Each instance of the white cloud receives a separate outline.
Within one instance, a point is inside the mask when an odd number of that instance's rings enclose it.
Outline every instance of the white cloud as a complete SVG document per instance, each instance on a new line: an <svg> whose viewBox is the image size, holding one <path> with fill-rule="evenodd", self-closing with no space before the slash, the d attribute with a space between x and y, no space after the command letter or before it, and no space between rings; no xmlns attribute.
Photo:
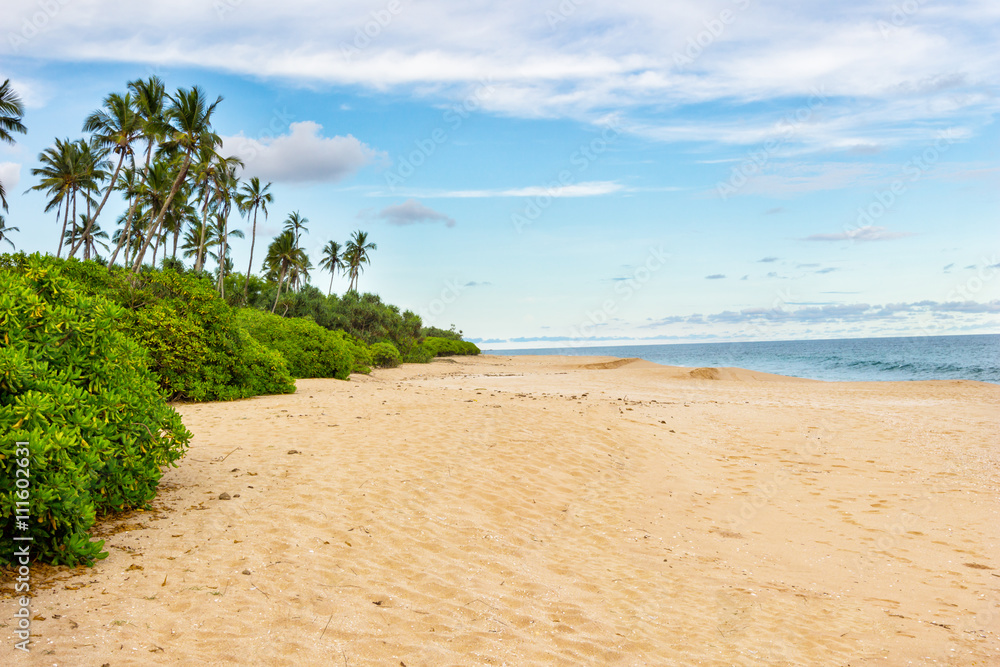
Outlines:
<svg viewBox="0 0 1000 667"><path fill-rule="evenodd" d="M7 194L9 200L20 182L20 171L21 165L17 163L7 162L0 162L0 179Z"/></svg>
<svg viewBox="0 0 1000 667"><path fill-rule="evenodd" d="M1000 100L982 93L1000 84L999 13L994 3L972 0L917 3L917 10L894 22L892 7L881 3L812 4L789 0L753 3L676 0L668 3L639 0L599 3L471 0L460 7L444 0L401 0L392 13L386 3L330 3L319 0L221 0L211 3L200 0L78 0L50 3L59 9L23 44L0 39L0 54L72 61L110 61L213 69L311 84L321 83L414 93L438 101L459 101L489 79L494 91L481 101L487 110L524 117L570 117L592 121L611 110L627 112L637 129L665 140L753 143L768 132L774 117L740 111L741 123L720 134L717 121L701 117L683 127L670 117L688 105L712 102L736 107L765 100L793 100L806 97L821 85L829 99L823 118L808 124L794 141L810 145L875 146L908 141L934 123L977 131L1000 109ZM36 2L5 7L4 21L15 33L39 11ZM723 9L731 10L733 19L706 39L706 23L717 19Z"/></svg>
<svg viewBox="0 0 1000 667"><path fill-rule="evenodd" d="M322 126L312 121L291 122L288 134L272 138L265 137L257 139L242 134L223 138L222 154L239 156L245 163L244 175L248 177L257 176L266 181L293 183L320 182L339 182L383 155L351 135L343 136L325 137L321 135Z"/></svg>

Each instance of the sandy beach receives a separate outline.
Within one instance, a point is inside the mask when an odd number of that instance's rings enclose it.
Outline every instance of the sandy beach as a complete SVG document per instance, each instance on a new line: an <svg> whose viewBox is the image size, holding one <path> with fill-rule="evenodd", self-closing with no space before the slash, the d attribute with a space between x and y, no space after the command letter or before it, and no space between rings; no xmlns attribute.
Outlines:
<svg viewBox="0 0 1000 667"><path fill-rule="evenodd" d="M824 383L732 369L677 369L635 360L588 357L484 357L447 359L337 380L300 380L296 394L177 407L195 437L185 458L165 475L153 508L101 526L110 555L90 569L36 568L32 653L13 650L11 582L3 582L0 663L7 665L582 665L1000 665L1000 387L976 382Z"/></svg>

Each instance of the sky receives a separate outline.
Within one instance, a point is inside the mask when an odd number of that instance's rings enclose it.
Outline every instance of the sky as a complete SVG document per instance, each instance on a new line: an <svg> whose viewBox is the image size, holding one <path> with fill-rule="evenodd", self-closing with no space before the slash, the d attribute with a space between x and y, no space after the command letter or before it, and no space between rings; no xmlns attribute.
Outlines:
<svg viewBox="0 0 1000 667"><path fill-rule="evenodd" d="M378 247L359 285L445 329L453 324L486 349L692 342L1000 333L1000 129L1000 4L992 0L809 3L787 0L651 0L365 1L331 3L321 0L4 0L0 21L0 80L8 79L25 101L27 134L0 148L0 174L11 207L5 216L18 250L55 253L58 224L32 186L38 154L60 138L79 138L84 118L133 79L160 76L171 91L196 85L224 99L213 120L225 154L243 158L245 173L273 183L274 202L259 227L260 249L294 210L310 220L303 244L316 265L324 244L364 229ZM241 268L248 259L249 240L233 242L234 263ZM311 283L327 291L332 276L316 268ZM124 208L113 194L104 225ZM332 277L333 292L346 290L346 277Z"/></svg>

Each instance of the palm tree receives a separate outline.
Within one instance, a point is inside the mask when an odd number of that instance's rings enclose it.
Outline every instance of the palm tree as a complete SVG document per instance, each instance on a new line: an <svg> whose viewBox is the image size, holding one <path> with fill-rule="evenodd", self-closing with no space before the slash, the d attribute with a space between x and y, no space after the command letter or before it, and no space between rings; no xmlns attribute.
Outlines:
<svg viewBox="0 0 1000 667"><path fill-rule="evenodd" d="M252 268L256 234L258 208L263 211L266 221L268 213L267 205L273 202L273 195L268 192L272 184L268 183L262 187L258 177L252 177L249 182L245 182L237 198L237 204L241 214L248 214L252 209L253 217L250 255L244 288L244 304L247 300L249 279Z"/></svg>
<svg viewBox="0 0 1000 667"><path fill-rule="evenodd" d="M28 190L48 191L50 198L44 210L46 213L56 207L56 220L58 225L60 210L65 203L65 211L63 218L62 230L59 235L59 247L57 251L57 258L61 255L62 241L68 224L69 204L69 198L75 187L75 170L72 163L74 159L72 155L73 145L68 139L64 141L57 138L54 147L47 148L37 157L43 166L31 170L31 175L41 177L40 182Z"/></svg>
<svg viewBox="0 0 1000 667"><path fill-rule="evenodd" d="M209 251L208 255L219 264L220 269L224 266L223 258L229 261L230 249L226 240L228 238L244 238L244 232L238 229L228 230L227 219L221 214L215 214L211 228L208 232L209 236L206 246L208 249L219 247L220 252L213 252Z"/></svg>
<svg viewBox="0 0 1000 667"><path fill-rule="evenodd" d="M8 235L11 232L16 232L20 231L18 227L12 226L7 226L4 217L0 214L0 241L5 241L10 244L12 249L16 248L12 240L11 241Z"/></svg>
<svg viewBox="0 0 1000 667"><path fill-rule="evenodd" d="M69 255L73 255L80 245L89 235L89 226L94 224L105 206L112 191L118 185L118 177L126 158L133 158L133 144L142 137L142 120L136 112L131 95L127 93L123 96L113 92L104 101L103 108L92 112L85 120L83 130L94 134L92 141L95 145L118 154L119 159L101 202L94 213L89 219L88 225L77 244L71 248Z"/></svg>
<svg viewBox="0 0 1000 667"><path fill-rule="evenodd" d="M158 77L153 76L146 80L131 81L128 86L141 127L142 138L146 143L146 152L145 165L139 180L143 184L148 177L154 147L165 135L168 126L164 117L165 86ZM120 235L119 242L108 263L109 269L114 263L122 247L122 243L130 243L133 236L132 230L137 201L133 199L125 219L124 234Z"/></svg>
<svg viewBox="0 0 1000 667"><path fill-rule="evenodd" d="M300 261L298 248L296 247L294 234L291 230L286 230L272 241L269 247L265 262L270 267L278 272L278 288L276 298L271 312L274 313L280 296L283 283L289 271L296 263Z"/></svg>
<svg viewBox="0 0 1000 667"><path fill-rule="evenodd" d="M181 165L164 205L156 219L152 223L132 266L132 271L137 273L142 264L142 259L153 237L159 230L165 213L187 173L194 155L202 146L216 146L221 144L221 138L211 130L211 117L223 97L218 97L214 103L206 104L205 93L196 86L191 89L178 89L176 95L169 97L171 103L165 112L168 129L165 139L160 146L160 151L167 153L177 152L183 155Z"/></svg>
<svg viewBox="0 0 1000 667"><path fill-rule="evenodd" d="M359 274L363 271L363 265L370 263L370 257L369 252L378 249L375 243L367 241L368 233L360 230L354 232L351 238L346 245L344 256L348 266L350 279L348 291L357 291L357 286Z"/></svg>
<svg viewBox="0 0 1000 667"><path fill-rule="evenodd" d="M74 228L77 223L77 195L83 193L89 216L90 207L93 202L92 193L98 191L97 183L106 177L104 155L104 149L93 147L84 140L73 141L56 139L55 146L45 150L38 156L43 167L31 169L31 175L41 177L41 181L28 190L46 190L51 197L44 211L48 211L55 207L64 206L63 224L56 256L61 256L61 250L69 221L72 220ZM75 239L76 235L70 235Z"/></svg>
<svg viewBox="0 0 1000 667"><path fill-rule="evenodd" d="M302 231L308 233L308 229L304 226L309 220L301 216L297 210L289 215L284 224L284 230L292 232L294 237L294 243L296 248L300 248L300 236Z"/></svg>
<svg viewBox="0 0 1000 667"><path fill-rule="evenodd" d="M331 276L330 286L328 290L328 297L332 292L332 285L334 276L338 270L344 269L344 258L341 253L341 246L338 242L330 240L322 251L323 257L319 265L321 268L330 272Z"/></svg>
<svg viewBox="0 0 1000 667"><path fill-rule="evenodd" d="M100 225L87 220L85 214L80 214L81 224L65 232L67 244L74 244L77 246L83 246L84 252L83 260L90 260L92 254L96 256L96 246L102 246L106 252L109 249L107 244L104 240L108 238L108 234L101 229Z"/></svg>
<svg viewBox="0 0 1000 667"><path fill-rule="evenodd" d="M11 133L26 133L26 128L21 121L24 114L23 102L14 90L10 88L10 82L8 78L0 86L0 141L11 144L15 143ZM0 183L0 205L4 211L9 210L2 181Z"/></svg>

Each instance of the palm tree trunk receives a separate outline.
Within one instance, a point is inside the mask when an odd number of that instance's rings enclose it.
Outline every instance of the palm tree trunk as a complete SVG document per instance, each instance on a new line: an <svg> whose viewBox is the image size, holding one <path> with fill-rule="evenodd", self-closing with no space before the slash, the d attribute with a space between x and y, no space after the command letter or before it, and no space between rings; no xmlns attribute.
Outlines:
<svg viewBox="0 0 1000 667"><path fill-rule="evenodd" d="M224 286L225 269L226 263L227 249L228 217L226 217L223 222L222 234L220 242L219 267L218 287L220 295L225 299Z"/></svg>
<svg viewBox="0 0 1000 667"><path fill-rule="evenodd" d="M252 269L253 254L254 250L256 233L257 211L257 207L255 204L254 209L254 214L252 232L250 255L244 288L244 304L245 306L248 299L248 289L250 273Z"/></svg>
<svg viewBox="0 0 1000 667"><path fill-rule="evenodd" d="M65 234L67 229L70 206L68 201L66 201L66 208L64 213L64 217L63 221L62 230L59 237L59 244L57 252L57 258L61 257L61 251ZM62 203L60 201L60 206Z"/></svg>
<svg viewBox="0 0 1000 667"><path fill-rule="evenodd" d="M103 198L95 213L89 217L88 223L85 229L83 238L86 238L97 218L103 209L117 180L121 168L125 158L125 151L122 151L118 164ZM79 244L70 251L70 257L75 252Z"/></svg>
<svg viewBox="0 0 1000 667"><path fill-rule="evenodd" d="M328 291L328 298L332 292L332 285L334 277L333 271L331 269L331 274L330 285Z"/></svg>
<svg viewBox="0 0 1000 667"><path fill-rule="evenodd" d="M137 255L132 267L133 273L138 273L139 267L153 237L157 232L185 176L190 165L192 154L191 150L187 151L184 161L167 198L156 219L152 221L150 229L145 238L142 246Z"/></svg>
<svg viewBox="0 0 1000 667"><path fill-rule="evenodd" d="M278 286L278 290L274 304L272 307L272 314L274 313L281 293L281 289L283 282L285 274L285 267L283 266L279 276Z"/></svg>
<svg viewBox="0 0 1000 667"><path fill-rule="evenodd" d="M203 213L201 223L201 228L199 234L199 244L196 250L195 272L201 271L203 265L204 257L205 234L207 227L207 210L209 201L208 201L207 195L203 207Z"/></svg>

